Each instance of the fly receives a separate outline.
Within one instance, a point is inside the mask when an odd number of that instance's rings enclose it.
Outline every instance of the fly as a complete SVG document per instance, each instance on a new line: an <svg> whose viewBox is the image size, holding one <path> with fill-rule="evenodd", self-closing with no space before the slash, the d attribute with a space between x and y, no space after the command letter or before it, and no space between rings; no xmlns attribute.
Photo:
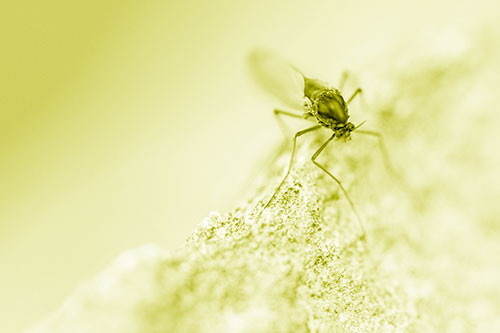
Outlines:
<svg viewBox="0 0 500 333"><path fill-rule="evenodd" d="M312 162L336 182L348 201L356 217L364 238L365 232L361 218L347 191L338 178L317 161L318 157L332 140L336 139L345 141L350 140L352 132L374 136L378 138L383 157L388 167L392 171L382 137L378 132L357 130L364 122L356 125L349 121L348 105L359 94L363 91L359 87L346 101L340 92L347 75L343 75L338 89L330 86L325 82L305 76L299 69L283 60L276 55L266 50L255 50L250 55L250 65L255 78L261 86L267 90L294 109L301 110L301 114L278 109L274 109L274 114L278 117L282 115L314 121L316 124L294 134L292 152L287 171L285 175L273 194L261 211L265 210L275 198L290 173L294 159L297 138L303 135L317 130L324 127L332 131L331 135L316 151L311 158Z"/></svg>

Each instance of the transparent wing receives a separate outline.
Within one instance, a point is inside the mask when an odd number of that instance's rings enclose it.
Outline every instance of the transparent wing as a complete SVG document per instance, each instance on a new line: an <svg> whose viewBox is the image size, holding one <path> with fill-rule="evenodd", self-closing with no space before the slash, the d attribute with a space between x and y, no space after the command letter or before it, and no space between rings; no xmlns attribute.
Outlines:
<svg viewBox="0 0 500 333"><path fill-rule="evenodd" d="M304 104L304 75L295 67L287 62L271 51L264 49L255 49L249 55L248 59L251 72L255 80L262 88L276 97L281 101L294 109L303 110Z"/></svg>

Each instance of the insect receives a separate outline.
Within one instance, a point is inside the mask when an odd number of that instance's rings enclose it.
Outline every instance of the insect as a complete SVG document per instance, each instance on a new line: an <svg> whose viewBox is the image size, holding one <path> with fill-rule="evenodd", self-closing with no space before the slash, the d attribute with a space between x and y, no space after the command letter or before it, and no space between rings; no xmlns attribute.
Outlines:
<svg viewBox="0 0 500 333"><path fill-rule="evenodd" d="M348 193L338 178L316 160L331 141L335 139L346 141L351 138L351 133L356 130L356 133L377 137L379 142L383 157L389 169L392 170L382 137L378 132L357 130L364 122L356 125L349 121L348 105L362 92L361 88L356 89L346 101L341 93L347 74L343 75L338 89L332 87L320 80L311 78L305 75L298 69L270 51L259 49L251 53L249 59L251 70L257 82L264 88L294 109L300 110L302 113L294 113L274 108L274 113L277 117L286 116L305 119L317 123L294 134L292 151L287 171L282 180L262 210L263 211L271 204L289 175L294 161L297 138L321 128L326 128L332 131L331 135L316 151L311 158L312 162L336 182L348 201L356 217L364 238L365 232L361 218L355 206Z"/></svg>

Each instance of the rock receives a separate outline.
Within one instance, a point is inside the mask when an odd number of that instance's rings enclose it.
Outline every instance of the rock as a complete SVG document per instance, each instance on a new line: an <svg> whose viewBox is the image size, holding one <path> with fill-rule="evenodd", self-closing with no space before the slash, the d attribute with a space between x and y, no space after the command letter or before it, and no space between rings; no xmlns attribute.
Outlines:
<svg viewBox="0 0 500 333"><path fill-rule="evenodd" d="M377 143L354 133L352 142L332 144L318 159L342 181L362 216L367 235L364 239L349 203L333 181L311 163L309 157L328 136L327 130L301 138L293 171L269 207L262 209L279 182L289 159L290 142L281 149L251 201L228 214L211 213L193 232L182 249L168 253L155 246L146 246L126 253L108 269L73 295L56 314L30 332L121 332L385 332L500 331L498 286L500 263L495 253L500 253L497 199L498 186L487 186L497 180L499 158L488 153L492 142L498 142L498 118L488 111L500 109L497 96L492 88L499 77L488 74L499 68L498 53L485 38L453 54L420 56L404 64L393 64L398 67L390 79L381 79L363 89L370 94L372 118L364 127L379 125L400 178L387 173L377 150ZM381 89L385 94L377 94L377 84L392 89Z"/></svg>

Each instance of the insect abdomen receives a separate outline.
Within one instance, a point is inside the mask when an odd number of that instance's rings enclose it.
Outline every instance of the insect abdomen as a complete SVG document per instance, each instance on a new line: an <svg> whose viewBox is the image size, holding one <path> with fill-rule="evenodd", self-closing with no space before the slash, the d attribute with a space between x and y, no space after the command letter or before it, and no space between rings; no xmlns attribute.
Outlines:
<svg viewBox="0 0 500 333"><path fill-rule="evenodd" d="M314 95L323 90L327 89L326 84L323 82L319 80L315 79L311 79L304 76L304 96L310 99L311 100L313 100L313 95Z"/></svg>

